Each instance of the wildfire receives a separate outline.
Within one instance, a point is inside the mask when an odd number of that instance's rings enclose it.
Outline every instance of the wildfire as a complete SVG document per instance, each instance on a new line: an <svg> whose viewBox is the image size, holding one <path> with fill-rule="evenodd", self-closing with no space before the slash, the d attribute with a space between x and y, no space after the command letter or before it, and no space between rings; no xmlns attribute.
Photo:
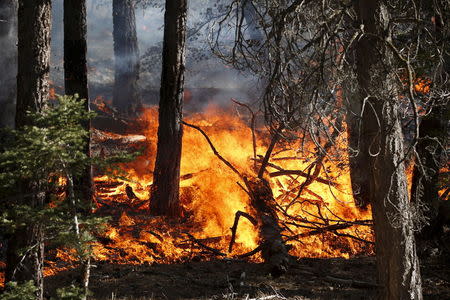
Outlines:
<svg viewBox="0 0 450 300"><path fill-rule="evenodd" d="M236 211L253 213L246 192L238 186L239 177L221 162L211 150L207 142L199 132L185 126L181 167L181 201L186 214L181 223L171 223L159 217L151 217L147 211L150 187L152 183L151 169L156 155L157 108L146 108L140 121L143 125L146 147L145 153L134 162L124 167L129 175L129 181L112 179L102 175L96 178L100 210L106 206L128 205L128 210L124 208L119 217L109 224L105 236L110 243L97 243L94 248L95 259L126 263L172 262L189 259L196 254L208 258L199 247L195 247L192 237L203 244L217 249L231 257L249 252L259 245L258 229L247 220L241 217L232 253L226 253L230 238ZM334 165L328 164L319 175L322 181L315 181L298 197L297 191L306 178L297 175L267 176L278 205L284 208L285 214L279 213L279 219L286 224L285 231L292 255L303 257L348 257L360 254L373 254L372 246L348 237L347 235L357 236L363 240L373 241L370 226L344 226L344 221L362 221L371 219L370 212L360 212L353 203L348 172ZM250 176L255 175L251 129L244 120L231 112L210 105L204 112L187 116L186 121L201 127L208 135L220 154L243 173ZM285 170L305 170L312 161L312 157L299 158L298 144L285 149L276 149L271 159L272 165L268 167L268 173L275 173L279 167ZM264 155L269 141L265 128L256 129L258 155ZM297 217L302 226L289 221L288 215ZM335 234L319 227L336 226ZM345 145L345 135L339 143ZM111 133L110 138L120 138ZM259 256L254 256L253 260L260 260ZM314 153L312 144L309 152Z"/></svg>
<svg viewBox="0 0 450 300"><path fill-rule="evenodd" d="M95 177L96 189L95 200L97 204L96 214L111 216L105 231L93 245L94 260L123 264L170 263L196 259L206 260L217 257L238 257L257 248L260 242L258 228L245 218L240 219L232 252L228 252L235 215L239 211L254 215L248 194L237 183L241 179L217 158L200 132L186 126L184 131L181 169L180 200L185 213L183 219L174 221L161 217L151 216L148 210L153 167L156 154L157 122L157 107L144 108L137 128L144 128L143 132L124 135L94 130L92 137L94 145L109 145L116 140L131 148L135 143L146 144L146 151L133 162L122 166L128 175L127 179L113 178L101 174ZM340 155L339 161L325 163L315 180L303 190L302 185L306 179L306 170L315 159L315 147L312 143L302 147L297 143L283 144L274 149L265 177L269 182L276 204L279 208L278 217L284 229L283 234L291 255L299 257L342 257L347 258L357 255L373 255L373 236L370 210L360 211L354 205L348 171L346 155ZM252 131L244 119L231 110L225 110L210 105L204 112L190 115L185 118L187 122L201 127L211 140L218 152L242 173L250 178L255 177L255 165L259 164L270 142L270 136L265 127L255 128L257 157L253 157ZM55 258L46 262L45 275L52 275L77 265L71 250L57 248ZM332 150L336 153L346 153L346 138L343 134L337 142L342 148ZM98 107L108 113L108 105L97 99ZM258 253L248 258L253 261L262 261ZM297 170L297 172L284 174L281 170ZM0 272L0 287L4 280ZM100 155L107 150L100 147Z"/></svg>

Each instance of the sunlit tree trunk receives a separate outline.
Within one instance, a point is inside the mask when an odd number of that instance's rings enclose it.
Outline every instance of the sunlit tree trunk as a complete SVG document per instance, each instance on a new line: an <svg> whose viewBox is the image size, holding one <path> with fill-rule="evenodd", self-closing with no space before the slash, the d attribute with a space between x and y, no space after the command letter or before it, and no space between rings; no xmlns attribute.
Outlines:
<svg viewBox="0 0 450 300"><path fill-rule="evenodd" d="M187 0L167 0L166 5L164 28L163 59L160 94L158 138L156 159L154 171L154 180L151 193L150 209L152 213L157 215L180 216L181 212L179 201L179 190L180 166L182 143L182 109L184 82L185 56L185 46L186 24L187 4Z"/></svg>
<svg viewBox="0 0 450 300"><path fill-rule="evenodd" d="M17 4L18 6L17 0L5 0L0 3L0 64L2 67L2 71L0 74L0 104L2 108L0 111L0 127L6 127L4 126L14 127L14 109L13 111L16 95L16 85L17 63Z"/></svg>
<svg viewBox="0 0 450 300"><path fill-rule="evenodd" d="M404 161L403 137L399 117L399 102L394 73L385 67L394 65L393 56L384 42L388 38L389 13L381 0L362 0L354 5L360 21L364 26L365 33L356 46L356 66L360 97L369 101L373 117L362 118L362 124L368 131L371 145L375 156L372 169L368 171L371 179L370 200L374 222L378 279L381 286L380 299L422 299L421 280L413 229L413 216L409 201Z"/></svg>
<svg viewBox="0 0 450 300"><path fill-rule="evenodd" d="M17 100L15 124L17 129L33 122L27 118L26 111L41 111L45 106L49 98L50 43L51 23L51 0L36 0L32 1L20 0L18 12L18 53ZM44 256L43 229L41 224L30 224L25 227L18 228L8 243L6 281L20 281L33 280L38 288L37 299L43 299L43 272ZM18 204L25 204L38 209L43 207L45 197L31 183L23 182L18 187L17 195L22 195ZM19 255L18 250L27 250L25 254Z"/></svg>
<svg viewBox="0 0 450 300"><path fill-rule="evenodd" d="M140 64L139 61L139 53L136 29L135 6L135 0L113 0L113 35L114 45L115 67L115 79L113 91L113 104L120 113L133 116L137 113L141 104L138 89L137 81L139 77Z"/></svg>

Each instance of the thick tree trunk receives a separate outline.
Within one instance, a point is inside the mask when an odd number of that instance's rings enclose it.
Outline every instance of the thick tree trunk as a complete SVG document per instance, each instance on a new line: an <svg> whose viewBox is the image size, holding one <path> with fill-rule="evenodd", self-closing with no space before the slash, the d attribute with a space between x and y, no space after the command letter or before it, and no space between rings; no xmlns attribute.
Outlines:
<svg viewBox="0 0 450 300"><path fill-rule="evenodd" d="M87 76L87 45L86 36L87 32L86 19L86 0L64 0L64 65L65 93L68 95L78 94L79 98L85 100L84 106L86 111L89 111L88 79ZM91 202L93 192L92 171L91 167L87 167L80 178L74 178L73 183L73 189L75 194L71 197L79 197L84 203L88 207ZM89 280L90 264L88 260L82 262L80 269L81 273L77 279L80 286L85 287L85 296L87 293L87 289ZM90 156L90 138L86 142L85 152ZM86 130L90 131L90 122L88 121L83 125ZM89 214L89 211L84 212Z"/></svg>
<svg viewBox="0 0 450 300"><path fill-rule="evenodd" d="M140 68L138 44L136 30L135 7L135 0L113 0L113 35L114 45L115 67L115 79L113 91L113 104L120 113L127 115L134 116L139 110L141 105L137 82Z"/></svg>
<svg viewBox="0 0 450 300"><path fill-rule="evenodd" d="M370 139L369 143L375 156L371 173L370 200L374 222L377 262L378 279L383 288L380 292L380 299L422 299L421 279L415 243L413 227L413 216L408 197L407 182L405 171L402 133L400 125L398 107L399 103L393 70L387 70L385 66L394 66L393 55L387 50L387 46L383 42L388 36L389 13L381 0L362 0L354 5L366 33L359 41L356 47L356 63L359 88L361 99L367 99L371 107L373 116L362 119L362 126L368 130Z"/></svg>
<svg viewBox="0 0 450 300"><path fill-rule="evenodd" d="M0 74L0 104L2 108L0 111L0 128L5 126L14 127L14 106L16 95L17 54L17 0L5 0L0 3L0 64L2 67L2 71Z"/></svg>
<svg viewBox="0 0 450 300"><path fill-rule="evenodd" d="M0 110L0 128L7 127L14 127L14 107L16 95L17 58L17 7L18 5L17 0L7 0L0 3L0 66L2 66L3 70L0 74L0 106L2 107ZM4 260L4 256L7 245L6 241L7 237L4 231L0 227L0 259ZM5 137L0 130L0 151L3 151L4 141Z"/></svg>
<svg viewBox="0 0 450 300"><path fill-rule="evenodd" d="M363 100L360 95L351 95L352 92L348 92L347 96L349 99L346 111L347 135L349 151L349 159L350 175L354 200L357 207L365 210L369 204L370 194L370 173L366 171L373 168L373 158L369 153L374 150L370 148L370 143L374 137L373 133L368 128L361 126L364 124L363 119L373 119L374 116L372 110L366 106L363 113Z"/></svg>
<svg viewBox="0 0 450 300"><path fill-rule="evenodd" d="M17 101L15 123L17 129L33 122L26 115L26 111L39 111L43 109L48 101L49 95L49 79L51 16L51 0L38 0L30 1L20 0L18 14L18 52ZM6 281L18 281L33 280L38 288L37 299L43 299L43 262L44 254L43 231L41 224L29 224L24 227L19 228L8 242L8 252L6 276ZM23 181L18 188L18 195L30 194L30 190L34 192L32 196L21 199L18 204L25 204L38 209L44 206L44 197L35 186ZM27 250L22 256L17 253L18 249Z"/></svg>
<svg viewBox="0 0 450 300"><path fill-rule="evenodd" d="M86 0L64 0L64 63L65 93L68 95L78 94L80 98L85 100L85 110L89 111L88 79L87 76L87 46L86 35L87 31L86 22ZM83 177L75 179L75 191L86 201L90 202L92 195L92 179L91 168L87 168ZM88 139L85 151L90 156L90 148ZM90 123L86 122L84 126L86 130L90 131Z"/></svg>
<svg viewBox="0 0 450 300"><path fill-rule="evenodd" d="M157 152L154 173L154 179L151 194L151 199L150 206L151 212L157 215L180 216L181 212L179 201L179 188L180 166L182 143L182 109L184 82L185 56L185 46L186 24L187 4L187 0L166 1L163 53L163 59L160 94L159 117Z"/></svg>

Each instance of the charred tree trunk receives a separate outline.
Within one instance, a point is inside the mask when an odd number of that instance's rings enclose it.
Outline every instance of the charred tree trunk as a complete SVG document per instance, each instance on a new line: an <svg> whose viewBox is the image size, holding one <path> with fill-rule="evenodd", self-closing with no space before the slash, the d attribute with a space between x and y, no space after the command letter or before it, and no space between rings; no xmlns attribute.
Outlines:
<svg viewBox="0 0 450 300"><path fill-rule="evenodd" d="M86 17L86 0L64 0L64 66L65 92L68 96L77 94L81 99L85 101L84 106L85 110L89 112L89 103L87 69L87 45L86 36L87 32ZM73 185L74 195L72 197L80 198L87 208L91 202L93 192L92 169L89 167L84 171L82 176L73 180ZM89 279L90 264L88 258L87 261L82 261L81 272L78 279L80 285L85 288L85 294L86 296ZM88 156L90 156L90 139L88 138L86 142L85 151ZM88 132L90 129L90 123L88 120L83 126ZM86 211L83 213L90 213Z"/></svg>
<svg viewBox="0 0 450 300"><path fill-rule="evenodd" d="M365 106L363 111L364 100L360 96L352 95L350 91L347 96L349 99L346 111L347 134L349 153L349 159L350 175L354 200L357 207L364 210L366 209L369 203L370 195L370 173L366 171L373 168L373 157L369 154L374 150L370 148L370 141L372 141L374 137L374 133L367 126L363 126L365 122L362 122L363 119L371 119L373 122L374 116L372 111Z"/></svg>
<svg viewBox="0 0 450 300"><path fill-rule="evenodd" d="M283 231L279 224L279 220L274 207L273 206L275 201L269 184L265 179L255 178L254 180L246 182L246 185L249 189L251 204L256 213L259 225L259 234L261 241L260 245L261 249L262 257L267 265L269 266L270 272L275 278L285 273L289 265L289 258L287 248L281 234Z"/></svg>
<svg viewBox="0 0 450 300"><path fill-rule="evenodd" d="M393 57L384 41L388 38L389 13L381 0L362 0L355 4L359 19L364 26L365 33L358 42L356 46L356 68L360 94L362 98L370 102L372 113L376 118L362 118L362 126L368 129L373 139L369 142L373 147L375 156L371 173L370 200L374 222L378 279L383 288L380 292L380 299L422 299L422 293L420 272L416 249L413 227L413 216L409 201L404 161L403 138L399 119L398 94L395 84L394 72L385 66L394 66Z"/></svg>
<svg viewBox="0 0 450 300"><path fill-rule="evenodd" d="M17 100L15 124L18 129L33 122L26 115L26 111L41 111L49 100L49 78L51 15L51 0L40 0L30 1L20 0L18 14L18 53ZM38 288L37 299L43 299L43 272L44 256L43 229L41 224L28 224L17 229L13 236L8 241L6 281L20 281L33 280ZM21 198L18 204L25 204L38 209L43 207L45 196L38 192L37 187L27 182L22 182L18 188L18 195L30 194L32 190L32 196ZM18 249L26 249L25 254L19 256Z"/></svg>
<svg viewBox="0 0 450 300"><path fill-rule="evenodd" d="M115 67L115 79L113 91L113 104L120 113L127 115L134 116L138 111L141 105L137 82L139 78L139 72L140 68L138 44L136 30L135 7L135 0L113 0L113 35L114 45Z"/></svg>
<svg viewBox="0 0 450 300"><path fill-rule="evenodd" d="M14 106L16 95L16 84L17 62L17 4L17 0L5 0L0 3L0 45L0 64L2 67L2 71L0 74L0 104L2 108L0 114L0 128L5 126L14 127Z"/></svg>
<svg viewBox="0 0 450 300"><path fill-rule="evenodd" d="M185 46L186 24L187 4L187 0L175 0L166 2L164 30L163 59L160 94L158 135L157 152L154 173L154 179L151 194L151 199L150 206L151 212L157 215L166 215L176 217L181 215L179 200L180 165L182 144L182 109L184 82L185 56Z"/></svg>

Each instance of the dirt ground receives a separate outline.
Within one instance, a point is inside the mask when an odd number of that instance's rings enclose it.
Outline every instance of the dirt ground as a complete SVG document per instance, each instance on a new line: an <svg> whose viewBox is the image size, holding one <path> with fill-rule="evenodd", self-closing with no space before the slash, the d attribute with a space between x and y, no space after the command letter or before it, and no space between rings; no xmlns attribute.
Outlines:
<svg viewBox="0 0 450 300"><path fill-rule="evenodd" d="M375 299L378 287L375 283L375 257L369 257L348 259L300 259L294 262L286 274L278 278L272 278L267 272L264 265L235 260L194 261L178 264L165 265L161 264L145 265L115 265L104 263L98 263L92 272L91 283L92 299L249 299L253 298L266 299ZM425 299L450 299L450 261L434 258L422 263L422 274ZM47 279L47 295L54 294L54 287L69 283L72 279L73 271L66 271Z"/></svg>

